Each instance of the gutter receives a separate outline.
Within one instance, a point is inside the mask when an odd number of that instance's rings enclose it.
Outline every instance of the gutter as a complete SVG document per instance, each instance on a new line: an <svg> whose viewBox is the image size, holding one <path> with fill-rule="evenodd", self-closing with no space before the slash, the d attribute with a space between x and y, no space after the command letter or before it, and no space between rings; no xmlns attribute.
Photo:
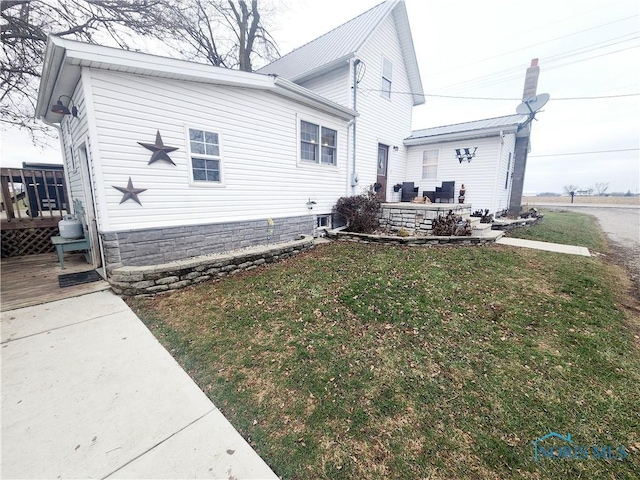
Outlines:
<svg viewBox="0 0 640 480"><path fill-rule="evenodd" d="M321 66L296 76L290 78L291 81L298 82L303 82L306 80L330 71L341 66L341 65L346 64L348 65L350 59L355 57L356 53L352 52L327 64Z"/></svg>
<svg viewBox="0 0 640 480"><path fill-rule="evenodd" d="M418 137L412 138L413 137L406 138L403 142L405 146L418 145L425 145L462 139L472 139L496 136L502 133L515 133L520 124L517 124L506 127L502 126L480 131L468 131Z"/></svg>
<svg viewBox="0 0 640 480"><path fill-rule="evenodd" d="M311 103L323 105L326 110L344 120L351 120L359 114L356 111L329 100L322 96L310 90L300 86L282 77L275 76L274 79L274 85L286 91L283 96L294 99L307 104Z"/></svg>

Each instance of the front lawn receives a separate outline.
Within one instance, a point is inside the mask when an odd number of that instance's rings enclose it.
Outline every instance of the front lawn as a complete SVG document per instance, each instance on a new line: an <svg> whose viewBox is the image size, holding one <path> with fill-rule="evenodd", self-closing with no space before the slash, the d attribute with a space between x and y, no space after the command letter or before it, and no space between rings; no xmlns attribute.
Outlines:
<svg viewBox="0 0 640 480"><path fill-rule="evenodd" d="M353 478L443 479L460 478L496 479L517 478L640 478L640 356L624 314L617 308L614 293L617 272L596 259L498 246L482 247L418 248L336 243L318 247L311 252L214 283L202 284L164 296L129 301L134 310L273 470L284 479ZM552 431L571 435L576 444L624 446L629 456L623 461L594 459L534 461L532 441Z"/></svg>
<svg viewBox="0 0 640 480"><path fill-rule="evenodd" d="M508 233L509 237L571 245L583 246L598 252L608 252L609 248L598 224L594 217L586 214L566 211L543 211L544 219L534 226L518 228Z"/></svg>

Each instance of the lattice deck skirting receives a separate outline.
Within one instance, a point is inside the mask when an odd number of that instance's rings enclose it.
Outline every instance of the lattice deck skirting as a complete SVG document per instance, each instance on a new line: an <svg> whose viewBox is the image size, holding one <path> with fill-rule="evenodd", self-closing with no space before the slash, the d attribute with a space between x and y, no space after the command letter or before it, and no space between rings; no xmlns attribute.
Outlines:
<svg viewBox="0 0 640 480"><path fill-rule="evenodd" d="M19 229L2 230L1 237L1 254L2 258L45 253L54 252L55 248L50 239L53 236L59 235L59 231L57 226L47 226L45 227L35 227Z"/></svg>

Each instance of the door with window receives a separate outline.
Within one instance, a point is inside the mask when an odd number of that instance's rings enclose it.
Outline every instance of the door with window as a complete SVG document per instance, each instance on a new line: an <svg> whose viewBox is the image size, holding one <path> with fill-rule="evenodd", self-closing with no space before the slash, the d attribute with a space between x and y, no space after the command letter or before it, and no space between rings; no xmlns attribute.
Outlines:
<svg viewBox="0 0 640 480"><path fill-rule="evenodd" d="M376 183L377 193L379 198L382 202L386 202L387 178L388 162L389 146L381 144L378 144L377 178L377 185Z"/></svg>

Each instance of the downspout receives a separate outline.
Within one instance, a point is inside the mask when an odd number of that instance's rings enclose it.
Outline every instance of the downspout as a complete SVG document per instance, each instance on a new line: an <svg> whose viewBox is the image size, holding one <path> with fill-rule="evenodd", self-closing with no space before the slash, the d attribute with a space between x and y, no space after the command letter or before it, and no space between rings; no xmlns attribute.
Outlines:
<svg viewBox="0 0 640 480"><path fill-rule="evenodd" d="M495 203L497 199L498 195L498 191L500 184L500 171L503 160L504 138L504 131L501 130L499 135L500 141L497 166L496 167L494 188L494 192L492 196L492 208L490 212L494 214L494 218L497 211L498 205Z"/></svg>
<svg viewBox="0 0 640 480"><path fill-rule="evenodd" d="M354 191L359 182L358 176L356 170L356 121L354 118L352 129L352 163L351 186ZM358 82L357 77L357 66L362 62L358 59L355 59L353 63L353 79L352 83L353 93L353 110L357 112L357 86Z"/></svg>

